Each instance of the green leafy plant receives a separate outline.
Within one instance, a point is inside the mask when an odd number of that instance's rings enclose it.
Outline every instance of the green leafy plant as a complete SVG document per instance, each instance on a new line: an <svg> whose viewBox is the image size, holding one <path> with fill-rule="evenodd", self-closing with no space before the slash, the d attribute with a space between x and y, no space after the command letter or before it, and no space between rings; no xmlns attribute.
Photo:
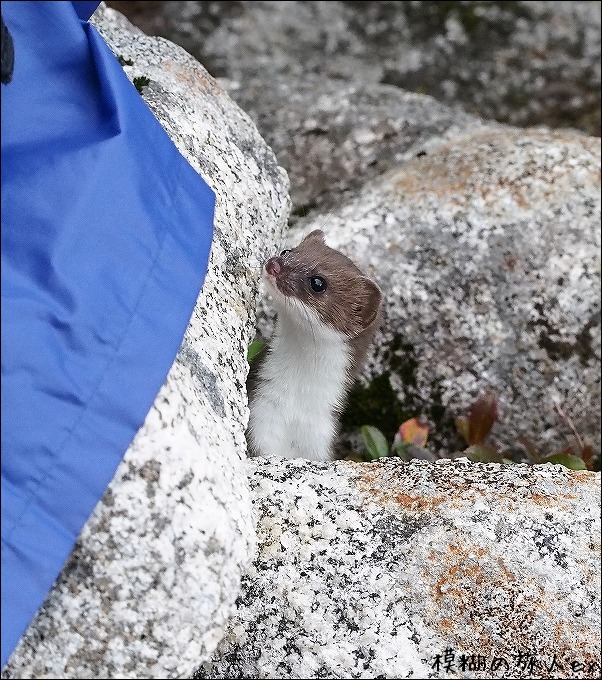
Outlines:
<svg viewBox="0 0 602 680"><path fill-rule="evenodd" d="M413 418L401 424L396 434L392 446L389 446L387 439L379 429L373 426L365 425L360 428L365 450L359 460L369 461L388 456L395 456L407 461L413 458L418 458L430 460L436 460L436 456L425 448L429 427L422 419ZM355 455L352 459L358 459Z"/></svg>
<svg viewBox="0 0 602 680"><path fill-rule="evenodd" d="M263 350L267 344L264 340L260 339L256 339L249 344L247 352L247 359L250 364Z"/></svg>
<svg viewBox="0 0 602 680"><path fill-rule="evenodd" d="M133 78L133 83L139 93L142 94L142 89L150 84L150 79L145 76L141 76Z"/></svg>
<svg viewBox="0 0 602 680"><path fill-rule="evenodd" d="M588 469L587 465L582 457L576 455L571 447L567 447L555 453L547 454L543 453L537 449L530 439L521 436L520 442L527 452L531 462L534 464L547 463L561 464L570 469L577 470L583 470Z"/></svg>
<svg viewBox="0 0 602 680"><path fill-rule="evenodd" d="M389 445L383 433L376 427L368 425L363 425L360 430L365 445L366 451L365 458L368 460L373 460L390 455L389 454Z"/></svg>
<svg viewBox="0 0 602 680"><path fill-rule="evenodd" d="M457 417L455 422L458 433L466 443L466 447L458 456L466 457L475 462L493 462L511 464L516 463L501 451L497 445L490 440L490 434L495 423L499 420L500 412L498 399L495 393L489 390L479 396L472 405L467 415ZM422 418L412 418L401 424L390 447L386 438L378 428L370 425L363 425L360 429L365 449L361 455L352 455L347 458L360 461L370 461L389 456L395 456L407 461L412 459L437 460L438 456L426 448L430 425ZM574 470L593 470L597 468L593 460L593 450L591 445L584 443L573 423L557 404L555 409L574 435L575 445L566 447L561 450L547 453L539 451L530 439L521 436L518 442L525 451L530 464L549 463L560 464Z"/></svg>
<svg viewBox="0 0 602 680"><path fill-rule="evenodd" d="M426 448L426 444L428 439L429 426L426 420L422 418L412 418L401 424L396 433L394 439L392 449L393 454L402 459L408 461L414 458L433 461L437 459L437 456Z"/></svg>

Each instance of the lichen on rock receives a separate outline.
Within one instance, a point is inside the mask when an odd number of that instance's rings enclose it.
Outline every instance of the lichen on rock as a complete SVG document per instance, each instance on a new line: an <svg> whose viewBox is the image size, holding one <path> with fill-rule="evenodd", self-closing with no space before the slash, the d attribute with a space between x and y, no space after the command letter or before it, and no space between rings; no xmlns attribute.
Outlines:
<svg viewBox="0 0 602 680"><path fill-rule="evenodd" d="M248 462L260 550L257 559L244 577L238 608L213 659L200 667L195 678L251 677L256 678L372 678L377 677L538 678L556 663L555 677L594 677L600 669L599 474L570 471L560 466L508 466L476 464L464 460L406 463L393 459L361 464L342 461L328 464L297 460L255 459ZM446 655L451 667L435 666Z"/></svg>

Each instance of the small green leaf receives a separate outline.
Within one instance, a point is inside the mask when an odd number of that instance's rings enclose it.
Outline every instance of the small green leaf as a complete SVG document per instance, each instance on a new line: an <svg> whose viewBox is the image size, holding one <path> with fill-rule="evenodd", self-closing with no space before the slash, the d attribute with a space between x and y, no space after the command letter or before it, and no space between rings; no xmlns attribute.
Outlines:
<svg viewBox="0 0 602 680"><path fill-rule="evenodd" d="M466 444L470 444L469 425L469 419L465 416L460 416L455 419L456 428L458 432L462 437L466 443Z"/></svg>
<svg viewBox="0 0 602 680"><path fill-rule="evenodd" d="M267 343L261 339L253 340L248 347L247 355L247 359L250 364L256 356L263 350Z"/></svg>
<svg viewBox="0 0 602 680"><path fill-rule="evenodd" d="M541 459L541 463L548 463L559 464L573 470L586 470L587 468L584 461L580 458L574 455L563 452L564 453L553 454L546 456Z"/></svg>
<svg viewBox="0 0 602 680"><path fill-rule="evenodd" d="M374 460L389 455L389 447L386 438L378 428L368 425L364 425L360 429L370 460Z"/></svg>
<svg viewBox="0 0 602 680"><path fill-rule="evenodd" d="M474 462L481 462L485 463L494 462L502 462L502 456L497 451L495 447L482 444L473 444L460 454L465 456Z"/></svg>

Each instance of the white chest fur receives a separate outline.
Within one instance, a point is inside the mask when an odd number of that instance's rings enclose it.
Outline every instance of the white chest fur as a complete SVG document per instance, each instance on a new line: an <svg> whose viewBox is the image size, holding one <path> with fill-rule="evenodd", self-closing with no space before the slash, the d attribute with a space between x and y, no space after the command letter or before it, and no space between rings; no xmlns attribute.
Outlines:
<svg viewBox="0 0 602 680"><path fill-rule="evenodd" d="M336 411L342 406L347 389L351 357L348 345L341 334L321 323L315 314L296 300L292 300L293 306L300 309L291 309L291 314L280 314L275 334L261 369L259 383L250 406L249 432L253 445L261 455L272 455L290 458L298 457L315 460L327 460L330 456L332 441L336 431L337 416Z"/></svg>

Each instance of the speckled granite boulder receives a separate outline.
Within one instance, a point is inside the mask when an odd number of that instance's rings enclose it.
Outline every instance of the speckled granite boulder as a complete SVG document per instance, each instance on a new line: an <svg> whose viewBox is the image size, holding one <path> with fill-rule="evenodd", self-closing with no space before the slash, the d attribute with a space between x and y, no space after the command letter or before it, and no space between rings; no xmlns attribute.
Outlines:
<svg viewBox="0 0 602 680"><path fill-rule="evenodd" d="M493 434L511 455L521 456L520 436L526 436L543 451L550 453L573 441L571 431L554 407L557 402L581 435L600 452L600 139L567 132L480 126L473 130L449 130L439 138L433 137L396 168L366 184L353 197L330 211L315 210L307 219L300 219L288 235L291 244L313 229L323 227L327 243L344 251L377 280L385 294L386 319L362 385L354 391L344 421L348 434L365 422L381 427L390 439L401 422L422 413L432 420L431 444L446 455L460 447L453 417L465 412L483 389L492 388L500 399L503 415Z"/></svg>
<svg viewBox="0 0 602 680"><path fill-rule="evenodd" d="M259 555L244 580L237 610L213 659L197 671L197 678L349 678L452 677L483 678L598 677L600 669L600 473L572 472L560 466L509 466L473 464L464 460L403 463L395 458L368 464L341 462L332 464L258 459L248 462L258 533Z"/></svg>
<svg viewBox="0 0 602 680"><path fill-rule="evenodd" d="M380 347L367 374L370 390L355 390L345 419L341 450L357 446L357 426L366 423L380 426L390 439L402 421L424 412L435 424L430 443L445 455L461 446L453 421L486 386L495 389L505 409L495 432L508 453L519 459L524 454L517 437L526 436L546 454L574 443L569 428L553 406L556 400L580 432L600 452L600 254L600 140L567 132L523 131L485 122L425 97L383 85L293 77L227 84L233 96L252 115L291 177L294 224L289 240L292 244L313 228L324 228L329 243L344 250L374 274L385 293L388 315ZM263 305L259 328L268 336L271 330L269 306Z"/></svg>
<svg viewBox="0 0 602 680"><path fill-rule="evenodd" d="M316 0L261 2L171 0L167 2L115 2L149 33L160 34L182 45L202 62L212 75L238 80L244 88L252 78L261 77L267 84L280 74L293 79L311 74L364 84L388 83L406 90L428 94L450 105L458 104L479 116L516 125L549 125L555 127L576 127L591 134L600 134L600 3L588 1L556 2L533 0L509 2L474 0L451 2L379 0L359 2L322 2Z"/></svg>
<svg viewBox="0 0 602 680"><path fill-rule="evenodd" d="M130 27L116 12L99 10L93 20L117 55L134 64L125 67L130 77L144 76L151 80L143 95L180 150L217 193L215 232L209 271L179 355L144 424L117 471L114 480L85 527L65 569L3 673L3 678L172 678L189 676L195 667L215 649L239 591L241 573L253 556L255 538L245 466L246 378L246 349L253 331L258 272L256 257L269 249L285 223L288 210L288 180L251 121L195 60L166 40L150 38Z"/></svg>
<svg viewBox="0 0 602 680"><path fill-rule="evenodd" d="M222 81L231 95L252 118L290 177L292 209L291 223L317 209L322 210L352 197L366 182L412 157L433 139L440 139L443 134L466 129L474 130L484 124L481 120L457 108L451 108L428 97L412 94L393 86L353 81L349 83L312 75L259 78L248 81Z"/></svg>

